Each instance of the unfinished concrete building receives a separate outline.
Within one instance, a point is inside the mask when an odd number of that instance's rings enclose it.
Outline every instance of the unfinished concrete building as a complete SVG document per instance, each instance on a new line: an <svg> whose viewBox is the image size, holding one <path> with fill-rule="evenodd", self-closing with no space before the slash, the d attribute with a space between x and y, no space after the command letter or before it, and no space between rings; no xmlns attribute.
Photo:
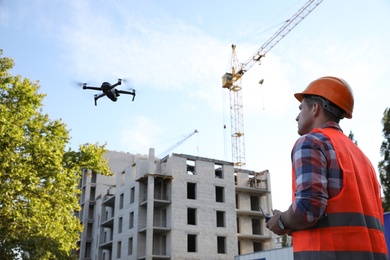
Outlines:
<svg viewBox="0 0 390 260"><path fill-rule="evenodd" d="M275 248L274 238L269 230L265 228L264 218L259 209L260 204L268 213L271 208L270 180L268 171L258 172L243 170L236 172L231 162L180 154L173 154L162 159L154 157L154 149L150 149L149 155L134 155L116 152L108 152L106 156L114 176L107 177L85 170L80 183L82 194L80 198L81 211L77 214L84 225L84 229L80 239L79 259L232 259L237 255Z"/></svg>

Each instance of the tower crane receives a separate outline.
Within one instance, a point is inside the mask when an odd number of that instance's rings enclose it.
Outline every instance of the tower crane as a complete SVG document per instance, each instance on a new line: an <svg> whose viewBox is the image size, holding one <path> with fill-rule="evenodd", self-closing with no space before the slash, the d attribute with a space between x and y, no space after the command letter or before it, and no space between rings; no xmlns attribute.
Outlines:
<svg viewBox="0 0 390 260"><path fill-rule="evenodd" d="M255 63L260 62L260 59L264 57L267 52L269 51L295 27L324 0L309 0L306 4L297 11L290 19L286 20L282 27L267 41L246 61L240 64L237 57L236 50L236 45L232 45L231 71L224 74L222 78L222 88L229 89L230 103L231 126L232 148L232 159L235 166L239 168L243 167L245 164L245 151L244 128L243 113L242 90L242 77Z"/></svg>
<svg viewBox="0 0 390 260"><path fill-rule="evenodd" d="M192 136L197 133L198 133L198 130L195 130L189 134L179 141L172 146L170 147L160 154L159 155L158 157L161 157L168 154L170 151L174 149L180 145Z"/></svg>

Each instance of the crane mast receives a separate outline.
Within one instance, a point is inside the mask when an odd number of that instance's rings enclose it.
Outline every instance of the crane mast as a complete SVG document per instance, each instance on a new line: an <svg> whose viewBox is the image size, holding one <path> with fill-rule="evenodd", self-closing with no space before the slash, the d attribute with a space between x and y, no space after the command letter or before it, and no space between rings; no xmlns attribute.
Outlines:
<svg viewBox="0 0 390 260"><path fill-rule="evenodd" d="M255 63L260 62L260 59L269 51L295 27L324 0L310 0L302 7L289 19L279 29L271 38L267 41L245 62L240 64L237 57L236 49L236 45L232 44L231 72L225 73L222 78L222 87L229 90L230 102L231 124L232 150L232 159L235 166L239 168L245 166L245 151L244 128L243 110L242 91L242 77Z"/></svg>
<svg viewBox="0 0 390 260"><path fill-rule="evenodd" d="M241 167L245 165L245 152L244 129L243 113L242 90L242 75L237 71L240 67L235 48L237 46L233 44L232 46L231 73L226 73L223 77L223 88L228 88L229 90L231 118L230 117L231 125L232 149L232 155L233 161L236 167Z"/></svg>

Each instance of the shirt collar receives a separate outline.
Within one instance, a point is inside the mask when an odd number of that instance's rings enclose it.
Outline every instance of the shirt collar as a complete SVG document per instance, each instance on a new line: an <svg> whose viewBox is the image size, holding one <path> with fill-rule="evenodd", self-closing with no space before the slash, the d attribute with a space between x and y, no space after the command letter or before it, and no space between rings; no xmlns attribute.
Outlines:
<svg viewBox="0 0 390 260"><path fill-rule="evenodd" d="M320 126L319 129L330 128L334 128L342 132L343 132L341 128L338 123L337 123L333 121L329 121L325 123Z"/></svg>

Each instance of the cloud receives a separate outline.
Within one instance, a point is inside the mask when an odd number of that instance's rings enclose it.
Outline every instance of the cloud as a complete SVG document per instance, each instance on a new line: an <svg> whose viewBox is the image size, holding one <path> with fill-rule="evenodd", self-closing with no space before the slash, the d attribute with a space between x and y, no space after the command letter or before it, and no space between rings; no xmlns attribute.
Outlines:
<svg viewBox="0 0 390 260"><path fill-rule="evenodd" d="M91 6L80 13L75 9L73 24L63 24L62 28L63 34L63 44L70 56L69 62L75 65L74 70L92 76L98 72L107 74L112 73L129 74L137 84L147 85L154 88L179 89L198 83L200 88L205 79L210 78L214 71L218 71L218 55L215 56L219 43L195 27L184 23L166 15L154 6L153 11L160 12L153 15L139 13L137 8L143 10L143 6L137 5L132 9L128 6L124 6L128 13L120 12L104 12Z"/></svg>
<svg viewBox="0 0 390 260"><path fill-rule="evenodd" d="M129 151L133 153L138 153L143 151L147 154L148 149L154 145L157 141L163 130L159 125L149 118L138 116L134 118L128 118L122 121L122 128L119 132L119 136L118 140L122 143L120 145L124 151Z"/></svg>

